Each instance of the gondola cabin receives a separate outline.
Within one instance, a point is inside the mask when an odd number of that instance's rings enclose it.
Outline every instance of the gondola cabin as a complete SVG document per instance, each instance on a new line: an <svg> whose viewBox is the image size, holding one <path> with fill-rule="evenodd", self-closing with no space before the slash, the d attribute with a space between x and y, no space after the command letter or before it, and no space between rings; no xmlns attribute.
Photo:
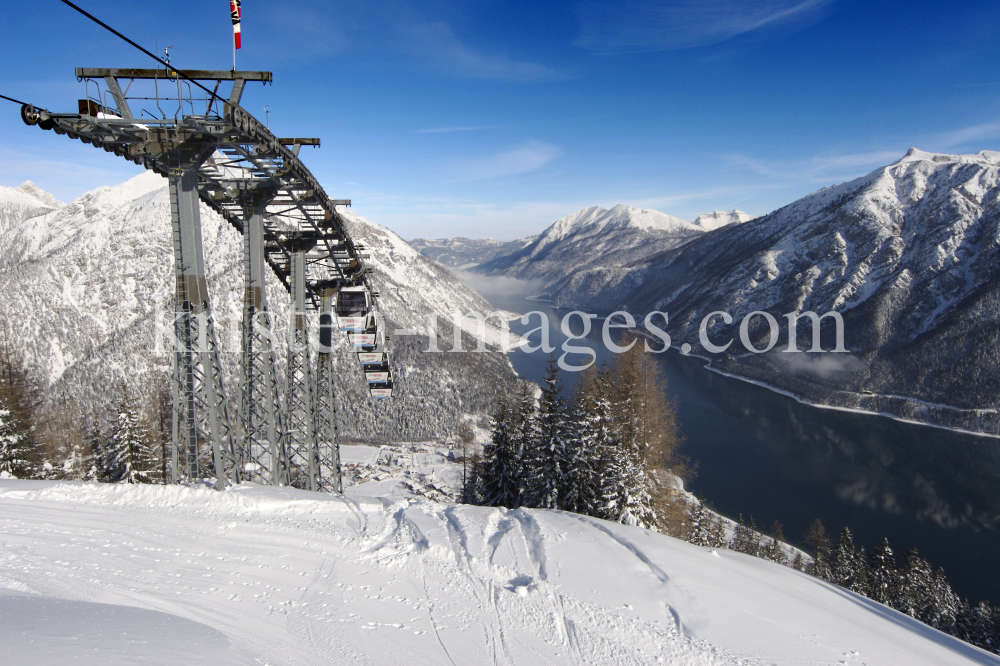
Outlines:
<svg viewBox="0 0 1000 666"><path fill-rule="evenodd" d="M377 399L386 399L391 397L393 389L392 384L388 383L389 384L369 384L369 392L371 397Z"/></svg>
<svg viewBox="0 0 1000 666"><path fill-rule="evenodd" d="M391 372L388 363L379 366L371 365L365 366L364 370L366 381L370 384L383 384L391 381Z"/></svg>
<svg viewBox="0 0 1000 666"><path fill-rule="evenodd" d="M347 287L340 290L337 295L336 312L340 331L363 332L369 328L371 309L371 297L365 287Z"/></svg>
<svg viewBox="0 0 1000 666"><path fill-rule="evenodd" d="M349 343L354 348L373 348L377 345L378 335L374 332L348 332L347 335Z"/></svg>
<svg viewBox="0 0 1000 666"><path fill-rule="evenodd" d="M359 361L362 365L380 365L388 363L387 355L381 351L376 352L358 352L357 356Z"/></svg>

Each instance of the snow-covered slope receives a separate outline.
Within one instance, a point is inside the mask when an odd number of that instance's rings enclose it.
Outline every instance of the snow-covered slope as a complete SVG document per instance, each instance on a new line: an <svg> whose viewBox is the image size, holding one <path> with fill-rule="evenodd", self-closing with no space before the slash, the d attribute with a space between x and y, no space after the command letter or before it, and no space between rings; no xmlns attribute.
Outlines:
<svg viewBox="0 0 1000 666"><path fill-rule="evenodd" d="M402 495L384 496L377 485L353 486L344 497L246 485L221 492L206 489L0 480L0 645L9 663L54 664L335 664L590 664L761 665L765 664L998 665L1000 659L922 625L893 610L786 567L729 551L715 552L648 531L563 512L435 504Z"/></svg>
<svg viewBox="0 0 1000 666"><path fill-rule="evenodd" d="M700 215L691 223L707 231L709 231L732 224L740 224L755 219L749 214L735 209L728 213L720 210Z"/></svg>
<svg viewBox="0 0 1000 666"><path fill-rule="evenodd" d="M1000 153L986 151L972 155L931 154L912 149L899 161L854 181L823 189L766 216L710 232L677 249L626 268L580 271L563 284L555 303L607 312L623 305L636 312L669 310L670 332L676 344L686 341L699 349L698 328L706 314L727 310L735 321L726 327L717 316L712 337L721 342L735 338L730 357L713 356L713 367L758 379L819 402L896 414L917 420L1000 433L1000 359L995 352L1000 342ZM822 361L786 353L784 313L809 310L822 314L834 309L843 314L849 355L827 355ZM738 327L744 316L755 310L770 311L782 325L782 342L769 354L746 354L739 340ZM754 346L764 349L767 324L758 316L750 330ZM808 321L799 325L799 349L810 348Z"/></svg>
<svg viewBox="0 0 1000 666"><path fill-rule="evenodd" d="M481 264L471 270L488 275L502 275L523 279L538 279L554 286L570 274L585 267L627 265L686 243L704 232L703 228L654 210L641 209L621 204L609 210L594 206L559 219L523 249Z"/></svg>
<svg viewBox="0 0 1000 666"><path fill-rule="evenodd" d="M491 238L483 239L471 239L460 237L441 239L428 239L418 238L410 240L409 244L422 254L454 269L466 269L481 263L510 254L523 248L535 240L537 235L507 242L498 241Z"/></svg>
<svg viewBox="0 0 1000 666"><path fill-rule="evenodd" d="M118 186L97 188L64 207L19 219L0 235L0 314L37 375L53 387L45 395L73 398L87 408L106 409L115 394L106 388L126 379L135 391L145 391L153 374L165 371L170 361L165 351L170 320L164 318L159 350L156 339L158 315L168 317L172 309L173 272L168 199L164 180L148 171ZM394 343L398 391L392 401L375 406L366 395L362 377L341 336L336 358L343 371L338 393L342 430L348 437L424 439L448 433L463 415L484 412L495 382L481 382L478 377L498 378L513 373L501 354L424 354L426 338L397 336ZM344 214L357 240L369 247L390 331L400 328L426 331L430 312L450 320L452 311L491 311L486 300L446 269L419 254L393 232L349 212ZM239 327L242 291L242 240L238 232L204 205L201 210L206 263L228 386L234 387L240 348ZM282 324L287 320L288 296L275 279L268 283L269 302Z"/></svg>

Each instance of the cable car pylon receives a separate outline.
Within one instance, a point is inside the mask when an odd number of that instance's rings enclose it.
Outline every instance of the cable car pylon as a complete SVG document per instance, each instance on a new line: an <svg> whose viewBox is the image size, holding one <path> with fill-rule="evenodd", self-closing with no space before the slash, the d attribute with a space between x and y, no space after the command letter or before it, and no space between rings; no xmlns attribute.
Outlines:
<svg viewBox="0 0 1000 666"><path fill-rule="evenodd" d="M20 109L25 123L90 144L168 178L175 270L171 481L177 482L214 478L217 489L246 480L275 485L289 484L314 490L341 491L334 386L340 378L329 345L310 355L308 313L321 313L320 338L330 332L334 312L345 329L360 335L350 341L361 365L361 377L373 399L391 397L394 385L366 255L359 250L337 208L351 201L330 199L297 156L302 145L319 145L319 139L278 137L239 105L246 82L273 82L271 72L159 69L76 68L76 75L86 89L75 113L56 113L27 104ZM199 202L212 208L243 235L245 270L237 422L232 421L206 279ZM266 264L293 298L284 406L281 401L265 282ZM232 82L228 97L219 94L221 83ZM359 325L345 328L342 324L353 318Z"/></svg>

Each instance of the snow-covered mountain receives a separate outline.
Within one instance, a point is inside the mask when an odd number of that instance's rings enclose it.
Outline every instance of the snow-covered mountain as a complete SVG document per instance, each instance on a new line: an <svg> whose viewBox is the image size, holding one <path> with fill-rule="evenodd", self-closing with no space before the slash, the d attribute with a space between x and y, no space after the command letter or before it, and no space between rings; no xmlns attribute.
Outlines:
<svg viewBox="0 0 1000 666"><path fill-rule="evenodd" d="M963 155L928 154L912 148L901 160L853 181L821 190L761 218L709 232L683 246L630 266L579 271L564 282L555 297L555 304L605 313L623 306L635 312L668 311L675 345L685 340L699 350L698 325L709 312L726 310L734 319L728 327L717 316L710 336L721 343L734 338L731 356L712 356L714 368L761 380L817 402L887 412L922 421L1000 433L1000 357L996 352L1000 338L1000 151ZM843 314L848 354L786 354L786 312L814 311L820 314L833 310ZM782 343L766 354L746 353L737 332L744 315L757 310L770 312L780 322ZM769 329L761 316L750 326L750 338L756 348L765 348ZM808 321L798 326L799 349L810 348ZM826 350L834 346L823 324Z"/></svg>
<svg viewBox="0 0 1000 666"><path fill-rule="evenodd" d="M0 186L0 234L2 234L12 226L28 218L46 213L61 208L64 204L58 201L55 197L39 188L32 181L27 181L20 186L16 188Z"/></svg>
<svg viewBox="0 0 1000 666"><path fill-rule="evenodd" d="M525 247L536 239L538 235L507 242L498 241L491 238L483 239L471 239L460 237L441 239L428 239L418 238L410 240L409 244L423 255L436 260L450 268L465 269L496 258L506 256Z"/></svg>
<svg viewBox="0 0 1000 666"><path fill-rule="evenodd" d="M471 665L490 664L528 666L555 664L734 666L849 664L876 666L998 666L1000 659L885 606L793 569L734 551L703 548L650 531L559 511L436 504L375 482L347 488L344 497L246 484L222 492L188 487L0 480L0 533L5 547L0 562L0 639L6 663L39 665L204 664L223 666L262 664Z"/></svg>
<svg viewBox="0 0 1000 666"><path fill-rule="evenodd" d="M642 260L646 257L680 245L702 232L753 219L749 214L736 210L729 213L717 211L700 215L691 223L654 210L619 205L609 210L598 207L584 209L560 219L541 234L503 243L492 239L470 239L461 237L441 239L412 239L409 244L423 254L455 269L471 270L489 275L502 275L524 279L538 279L553 284L581 266L616 266Z"/></svg>
<svg viewBox="0 0 1000 666"><path fill-rule="evenodd" d="M564 217L557 221L522 249L481 264L469 270L487 275L501 275L523 279L541 280L550 285L556 285L574 272L590 266L617 266L628 265L652 255L677 247L704 233L702 228L655 210L641 209L621 204L609 210L594 206Z"/></svg>
<svg viewBox="0 0 1000 666"><path fill-rule="evenodd" d="M64 207L31 186L0 191L0 208L9 211L6 230L0 233L0 315L37 376L50 386L47 395L73 398L89 409L104 410L116 396L106 388L124 380L143 392L153 376L169 367L166 335L172 310L173 266L168 197L164 179L148 171L118 186L97 188ZM462 417L482 414L489 404L495 381L482 382L482 377L499 378L513 374L503 354L424 354L425 336L396 336L392 344L398 387L393 400L374 405L366 395L362 374L341 337L336 359L343 371L338 393L341 430L347 437L421 439L448 434ZM450 321L452 311L491 311L485 300L445 268L419 254L391 231L350 212L344 214L357 240L369 249L389 329L427 330L430 312ZM242 237L219 216L203 205L201 212L206 263L228 386L235 400L242 289ZM269 302L279 322L285 323L289 297L275 278L268 283ZM165 324L157 347L157 321Z"/></svg>
<svg viewBox="0 0 1000 666"><path fill-rule="evenodd" d="M735 209L728 213L720 210L700 215L691 223L707 231L711 231L721 227L733 224L740 224L755 219L751 214Z"/></svg>

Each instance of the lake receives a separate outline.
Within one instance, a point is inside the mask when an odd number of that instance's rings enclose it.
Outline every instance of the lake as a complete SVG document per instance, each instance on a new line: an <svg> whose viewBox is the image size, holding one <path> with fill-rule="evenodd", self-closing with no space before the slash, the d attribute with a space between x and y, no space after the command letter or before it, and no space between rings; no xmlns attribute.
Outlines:
<svg viewBox="0 0 1000 666"><path fill-rule="evenodd" d="M778 519L790 541L801 546L801 537L813 519L821 518L835 543L842 526L849 526L857 544L863 544L869 553L887 536L899 563L912 545L936 567L943 567L956 592L974 603L985 598L1000 603L1000 579L996 564L1000 549L1000 440L902 422L883 416L838 411L805 405L768 389L708 371L704 360L671 351L659 355L667 380L666 392L676 398L686 454L698 465L698 474L686 484L724 516L750 515L765 529ZM522 312L543 311L551 318L551 343L557 347L565 340L557 324L565 313L525 298L512 279L488 280L476 275L468 279L495 307ZM519 375L541 382L548 354L514 351L508 355ZM594 348L600 362L614 357L601 343L600 320L596 320L588 340L575 342ZM537 315L527 326L512 321L511 329L519 333L538 327ZM568 387L574 383L577 373L560 373ZM574 364L585 358L580 355L568 358ZM529 338L537 346L540 335Z"/></svg>

